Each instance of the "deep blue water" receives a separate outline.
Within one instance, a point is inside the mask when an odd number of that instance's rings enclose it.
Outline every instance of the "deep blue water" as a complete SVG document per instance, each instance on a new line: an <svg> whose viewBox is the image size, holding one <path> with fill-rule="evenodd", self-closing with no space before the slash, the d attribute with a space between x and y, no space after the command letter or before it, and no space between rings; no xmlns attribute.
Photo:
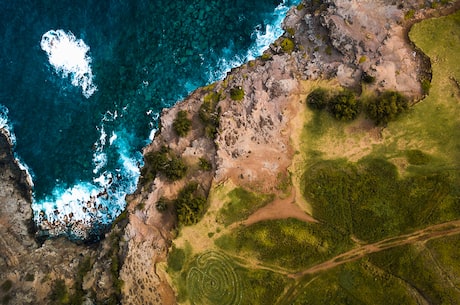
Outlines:
<svg viewBox="0 0 460 305"><path fill-rule="evenodd" d="M218 1L200 0L187 1L97 0L76 1L14 0L0 0L0 32L2 43L0 49L0 69L2 73L0 88L0 122L8 117L8 126L16 135L16 155L30 170L34 183L34 214L38 224L45 219L61 223L67 217L67 224L61 228L62 233L75 233L75 221L107 224L122 211L125 205L124 196L134 191L139 173L138 166L142 163L141 150L147 143L157 123L158 115L162 108L170 106L198 87L223 77L228 69L261 53L267 41L280 34L279 24L288 6L299 1L251 0ZM72 85L73 74L65 75L50 63L47 53L41 47L42 36L50 30L61 30L69 37L74 34L73 44L79 42L89 47L86 57L93 76L91 80L97 89L92 95L85 93L81 86ZM57 42L52 42L49 46L57 48Z"/></svg>

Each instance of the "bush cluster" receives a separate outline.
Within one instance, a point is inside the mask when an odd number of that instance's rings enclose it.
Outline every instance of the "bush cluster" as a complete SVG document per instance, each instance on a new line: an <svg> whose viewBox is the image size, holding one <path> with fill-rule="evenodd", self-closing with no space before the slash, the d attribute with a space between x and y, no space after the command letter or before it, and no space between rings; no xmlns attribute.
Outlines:
<svg viewBox="0 0 460 305"><path fill-rule="evenodd" d="M219 125L219 108L216 107L221 97L221 93L211 92L204 96L204 100L202 105L200 107L199 112L199 116L204 125L206 137L207 136L210 138L215 138Z"/></svg>
<svg viewBox="0 0 460 305"><path fill-rule="evenodd" d="M149 181L153 180L156 175L162 173L169 181L176 181L182 179L186 174L187 170L187 166L181 158L174 154L171 149L165 146L162 146L159 151L150 152L145 155L145 164L141 172L144 181Z"/></svg>
<svg viewBox="0 0 460 305"><path fill-rule="evenodd" d="M197 223L201 219L205 212L207 200L200 192L198 188L199 184L195 182L192 182L187 185L180 191L176 200L174 201L177 215L178 221L180 225L192 225Z"/></svg>
<svg viewBox="0 0 460 305"><path fill-rule="evenodd" d="M290 38L284 38L281 43L281 47L284 52L289 54L293 52L295 48L295 44L293 40Z"/></svg>
<svg viewBox="0 0 460 305"><path fill-rule="evenodd" d="M321 88L317 88L310 93L307 97L307 105L312 109L316 110L320 110L327 109L337 120L347 121L355 119L359 114L361 110L361 102L358 100L353 92L348 90L344 90L336 94L331 96L326 90Z"/></svg>
<svg viewBox="0 0 460 305"><path fill-rule="evenodd" d="M242 87L240 86L236 87L235 87L231 89L230 90L230 95L231 99L235 101L239 101L243 100L245 93Z"/></svg>
<svg viewBox="0 0 460 305"><path fill-rule="evenodd" d="M192 122L188 117L188 112L184 110L180 110L177 114L176 118L173 123L173 127L176 133L181 137L182 137L186 136L191 129L192 123Z"/></svg>
<svg viewBox="0 0 460 305"><path fill-rule="evenodd" d="M367 116L374 121L377 125L381 125L386 124L390 121L394 120L399 114L407 110L409 106L408 101L404 96L397 92L391 91L386 91L376 98L368 103L366 109Z"/></svg>
<svg viewBox="0 0 460 305"><path fill-rule="evenodd" d="M322 88L317 88L308 95L306 101L310 109L317 110L321 110L325 109L330 113L338 120L345 121L354 120L360 113L363 107L363 103L359 100L353 92L348 90L343 90L340 92L332 95ZM368 118L370 118L377 125L384 125L398 117L398 115L409 109L409 105L408 100L400 93L393 91L385 91L376 97L367 101L364 109Z"/></svg>

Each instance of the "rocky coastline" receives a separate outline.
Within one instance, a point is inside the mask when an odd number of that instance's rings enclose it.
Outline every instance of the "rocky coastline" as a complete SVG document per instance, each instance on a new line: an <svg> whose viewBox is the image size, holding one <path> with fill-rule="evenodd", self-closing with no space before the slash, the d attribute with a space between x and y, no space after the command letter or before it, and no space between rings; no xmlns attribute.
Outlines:
<svg viewBox="0 0 460 305"><path fill-rule="evenodd" d="M305 1L290 10L283 24L286 33L272 44L263 56L229 72L226 78L211 85L198 89L183 101L162 113L160 128L152 143L144 149L144 156L165 146L188 165L188 171L183 179L172 181L160 173L149 179L141 179L137 191L127 197L127 210L116 220L103 240L95 244L76 244L64 238L50 239L41 243L36 241L32 219L30 186L27 182L27 176L14 158L12 144L6 133L0 133L0 283L0 300L5 304L51 304L63 294L84 304L176 304L176 296L169 283L167 273L157 265L166 260L172 240L178 232L175 210L171 202L188 183L196 182L200 192L206 196L212 187L231 181L265 191L276 189L279 176L291 166L295 153L290 142L294 121L305 94L304 81L336 77L337 86L359 89L363 75L371 75L376 81L367 89L376 91L393 90L399 91L416 102L424 95L421 83L431 78L429 60L408 41L407 32L411 24L427 17L446 14L460 8L460 0L437 9L421 8L422 4L428 8L432 1L363 1L327 0L322 1ZM200 114L204 102L215 100L211 113L218 118L217 131L210 133ZM179 136L172 126L179 111L185 111L191 122L191 130L184 136ZM204 171L199 165L200 160L208 160L210 168ZM170 202L160 211L157 204L162 198ZM236 90L243 93L238 99L231 93ZM413 11L411 19L407 18L408 13Z"/></svg>

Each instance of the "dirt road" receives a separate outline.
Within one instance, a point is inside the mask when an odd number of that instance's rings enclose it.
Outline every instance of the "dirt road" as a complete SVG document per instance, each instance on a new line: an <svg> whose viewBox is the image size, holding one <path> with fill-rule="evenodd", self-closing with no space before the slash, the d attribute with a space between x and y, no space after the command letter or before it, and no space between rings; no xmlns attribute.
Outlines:
<svg viewBox="0 0 460 305"><path fill-rule="evenodd" d="M327 261L298 272L293 274L289 274L288 276L296 279L309 274L312 274L333 268L348 262L354 261L372 253L380 252L387 249L414 243L419 242L426 242L433 239L459 234L460 234L460 220L456 220L427 227L409 234L402 235L385 239L375 243L360 246L337 256Z"/></svg>

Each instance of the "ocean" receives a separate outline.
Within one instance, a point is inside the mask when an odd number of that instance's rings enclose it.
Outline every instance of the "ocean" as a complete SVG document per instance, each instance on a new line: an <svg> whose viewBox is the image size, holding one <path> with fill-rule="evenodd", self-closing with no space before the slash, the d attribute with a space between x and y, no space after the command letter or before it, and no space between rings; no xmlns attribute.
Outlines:
<svg viewBox="0 0 460 305"><path fill-rule="evenodd" d="M81 230L82 224L97 233L102 231L126 208L125 195L135 191L142 161L141 149L152 140L162 108L173 106L195 89L223 78L230 69L258 56L282 33L281 23L289 7L300 1L289 0L250 1L244 0L224 1L194 0L184 1L106 0L60 1L32 0L0 0L1 8L0 33L2 37L0 64L3 79L0 83L0 126L8 129L14 142L16 157L29 172L33 182L33 205L34 219L38 227L45 222L56 229L44 234L63 235L78 239L87 237L87 233Z"/></svg>

